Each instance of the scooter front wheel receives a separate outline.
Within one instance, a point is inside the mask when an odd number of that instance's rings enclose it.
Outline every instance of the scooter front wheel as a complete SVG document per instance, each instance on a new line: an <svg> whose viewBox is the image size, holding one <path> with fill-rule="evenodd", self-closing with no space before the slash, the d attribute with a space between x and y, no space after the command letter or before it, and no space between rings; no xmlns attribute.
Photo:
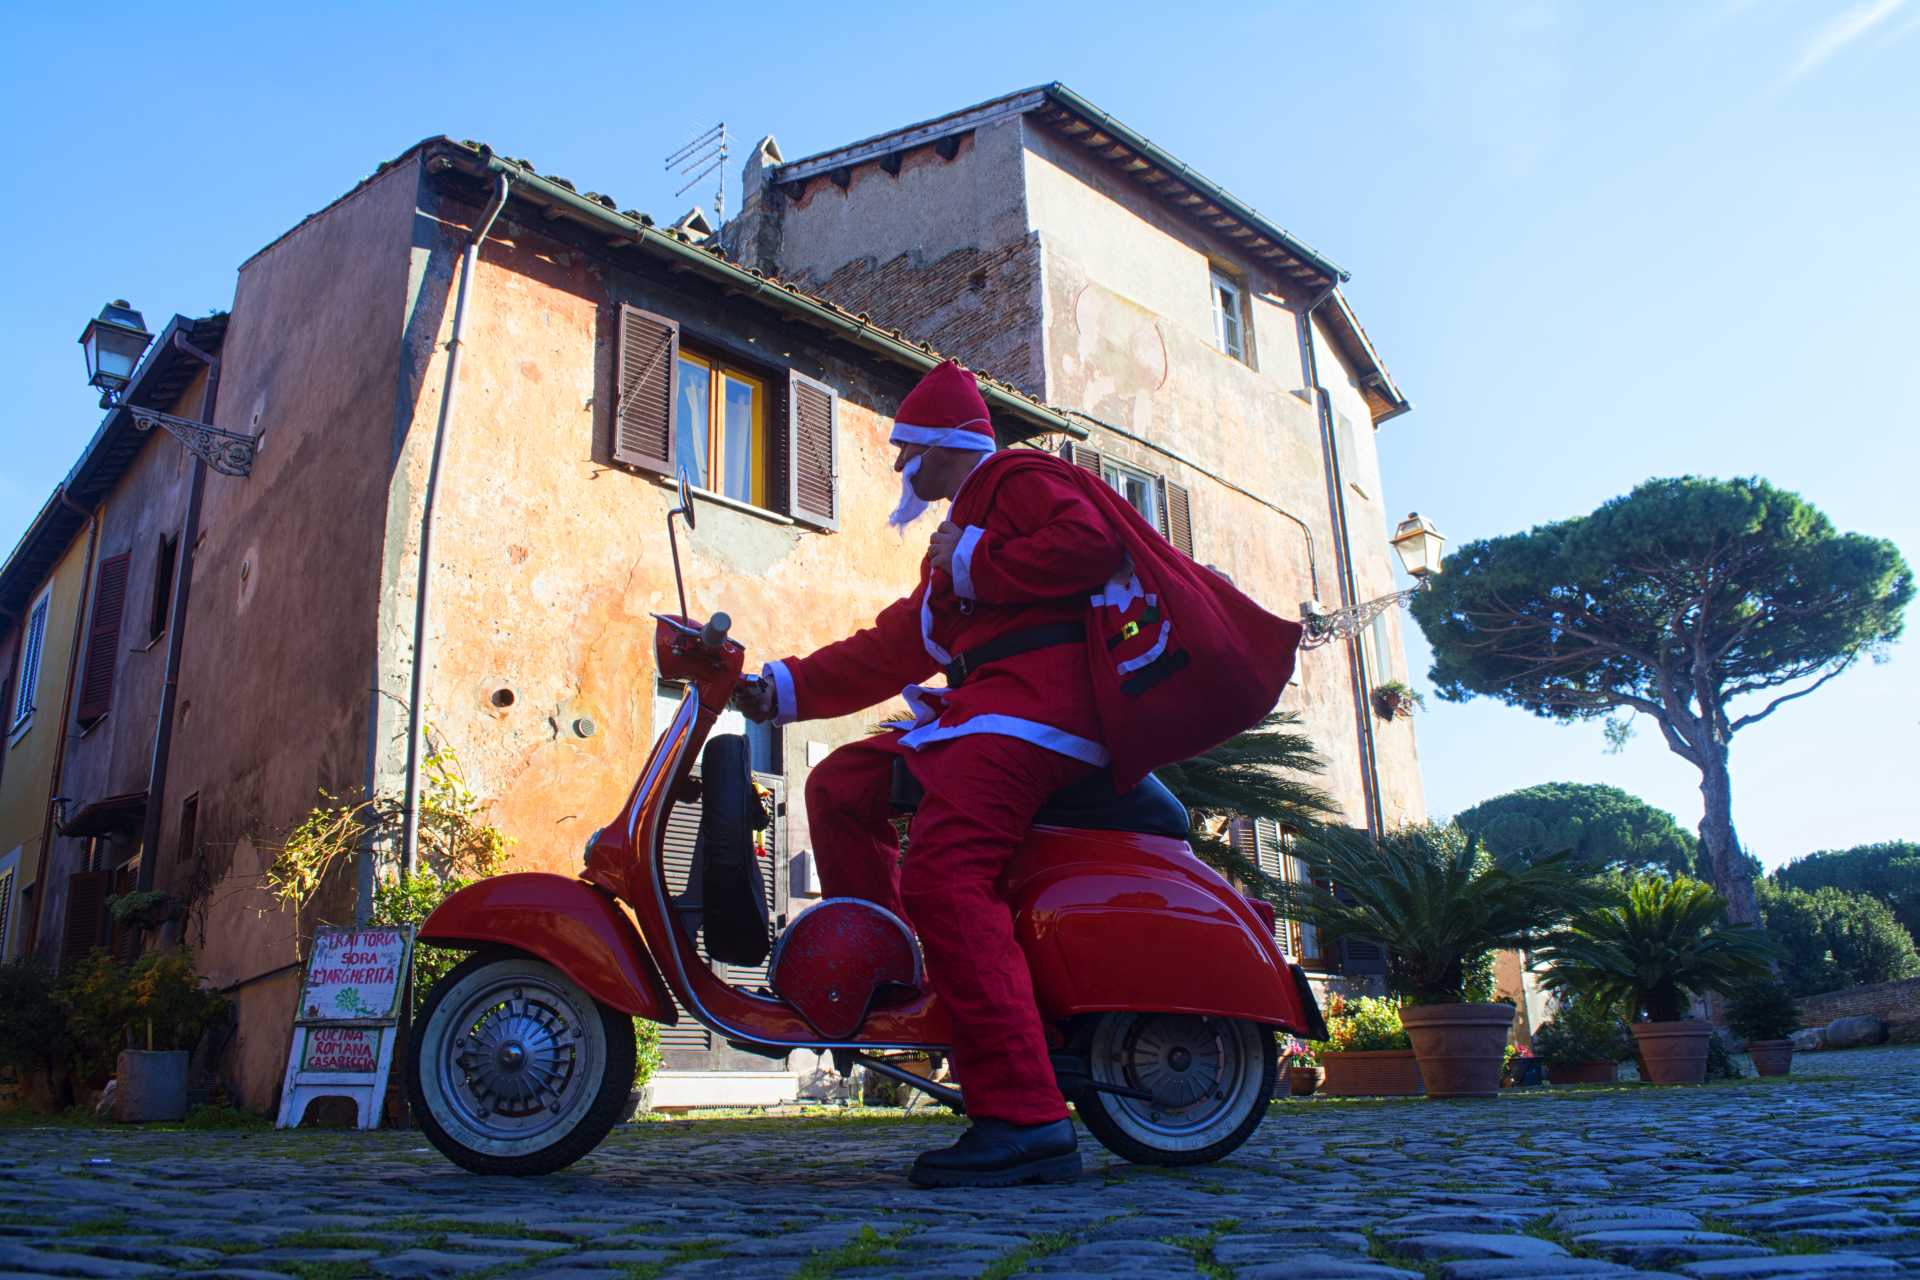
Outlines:
<svg viewBox="0 0 1920 1280"><path fill-rule="evenodd" d="M1089 1088L1072 1098L1081 1119L1103 1146L1133 1163L1180 1166L1217 1162L1245 1142L1267 1112L1278 1078L1277 1050L1272 1029L1248 1021L1178 1014L1117 1012L1094 1015L1083 1024L1076 1040L1093 1082L1149 1095L1143 1099Z"/></svg>
<svg viewBox="0 0 1920 1280"><path fill-rule="evenodd" d="M598 1145L625 1111L634 1077L636 1044L631 1017L597 1002L554 966L520 952L495 950L471 955L436 983L413 1029L408 1078L409 1100L424 1133L440 1151L462 1167L483 1174L530 1175L548 1173L570 1165Z"/></svg>

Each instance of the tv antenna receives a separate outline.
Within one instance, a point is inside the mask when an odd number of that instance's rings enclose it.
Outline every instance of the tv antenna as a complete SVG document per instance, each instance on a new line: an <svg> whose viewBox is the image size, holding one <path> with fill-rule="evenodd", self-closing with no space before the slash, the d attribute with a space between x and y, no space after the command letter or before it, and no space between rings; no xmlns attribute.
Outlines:
<svg viewBox="0 0 1920 1280"><path fill-rule="evenodd" d="M729 154L730 135L723 121L708 129L666 158L663 167L667 170L678 169L679 175L688 179L675 195L682 195L711 175L718 175L714 202L715 224L724 223L725 168Z"/></svg>

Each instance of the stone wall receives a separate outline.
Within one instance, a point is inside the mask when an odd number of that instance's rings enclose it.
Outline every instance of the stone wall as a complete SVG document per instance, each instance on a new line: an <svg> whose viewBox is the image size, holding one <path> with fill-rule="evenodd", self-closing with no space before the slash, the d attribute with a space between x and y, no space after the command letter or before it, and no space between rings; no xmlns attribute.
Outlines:
<svg viewBox="0 0 1920 1280"><path fill-rule="evenodd" d="M1803 1025L1823 1026L1835 1019L1846 1016L1868 1016L1877 1018L1888 1024L1892 1039L1904 1041L1920 1041L1920 978L1857 987L1805 997L1800 1002Z"/></svg>

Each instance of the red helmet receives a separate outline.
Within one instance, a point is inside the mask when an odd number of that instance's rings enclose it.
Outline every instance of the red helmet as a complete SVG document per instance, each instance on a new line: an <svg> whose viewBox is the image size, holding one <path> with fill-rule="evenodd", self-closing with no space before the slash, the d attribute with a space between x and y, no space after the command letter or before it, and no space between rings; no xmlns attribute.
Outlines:
<svg viewBox="0 0 1920 1280"><path fill-rule="evenodd" d="M922 984L921 950L910 928L897 915L873 902L856 898L829 898L802 912L781 935L772 957L770 983L775 994L795 1008L815 1031L826 1039L845 1039L857 1031L882 987L889 984L916 991Z"/></svg>

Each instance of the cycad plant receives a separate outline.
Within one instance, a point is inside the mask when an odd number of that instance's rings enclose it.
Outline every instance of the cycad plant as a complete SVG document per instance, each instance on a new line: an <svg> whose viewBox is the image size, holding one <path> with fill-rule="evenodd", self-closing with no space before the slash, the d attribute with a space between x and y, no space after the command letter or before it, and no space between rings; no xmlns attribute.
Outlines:
<svg viewBox="0 0 1920 1280"><path fill-rule="evenodd" d="M1389 981L1412 1005L1465 1003L1471 971L1482 956L1499 949L1536 945L1574 911L1594 900L1596 892L1564 853L1522 864L1502 865L1454 826L1410 826L1370 841L1363 832L1324 830L1300 841L1295 849L1312 867L1317 884L1288 886L1288 913L1314 921L1327 941L1351 938L1380 943L1389 954Z"/></svg>
<svg viewBox="0 0 1920 1280"><path fill-rule="evenodd" d="M1198 857L1260 897L1279 903L1286 888L1233 846L1229 837L1214 830L1223 818L1267 819L1296 832L1317 830L1340 813L1332 797L1309 779L1326 771L1326 764L1294 712L1274 712L1248 731L1195 758L1159 769L1156 775L1188 809L1192 825L1191 844Z"/></svg>
<svg viewBox="0 0 1920 1280"><path fill-rule="evenodd" d="M1615 883L1607 899L1577 914L1565 934L1536 953L1548 965L1548 985L1579 997L1628 1008L1656 1023L1683 1020L1691 995L1729 992L1743 981L1768 972L1773 952L1761 927L1725 924L1726 902L1705 883L1689 878L1642 874Z"/></svg>

